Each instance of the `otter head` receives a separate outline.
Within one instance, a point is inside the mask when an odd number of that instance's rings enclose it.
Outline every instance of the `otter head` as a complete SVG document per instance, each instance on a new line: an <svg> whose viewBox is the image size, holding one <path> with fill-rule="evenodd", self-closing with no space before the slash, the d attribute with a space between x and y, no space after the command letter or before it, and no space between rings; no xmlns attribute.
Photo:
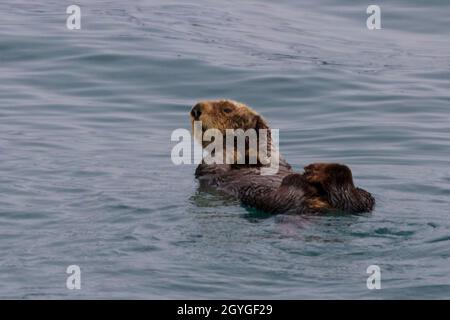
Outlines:
<svg viewBox="0 0 450 320"><path fill-rule="evenodd" d="M224 135L226 129L241 129L245 130L252 129L258 130L261 129L269 129L269 128L265 120L255 111L245 104L231 100L211 100L198 102L191 110L190 113L192 123L195 121L201 121L203 131L210 129L219 129Z"/></svg>
<svg viewBox="0 0 450 320"><path fill-rule="evenodd" d="M212 142L204 139L203 135L207 130L214 129L219 131L223 137L223 147L226 151L226 136L232 129L235 132L244 132L249 133L248 129L253 129L257 140L259 141L261 129L269 129L269 127L264 119L255 111L245 104L230 100L210 100L208 101L201 101L194 105L190 112L190 116L193 129L196 121L201 121L201 136L194 133L195 137L205 148ZM232 151L234 160L244 157L248 159L250 155L254 155L257 159L256 163L260 163L257 150L258 148L258 142L250 143L248 141L252 137L246 135L245 150L244 155L238 153L236 149L236 144ZM267 130L267 145L270 146L271 144L270 130Z"/></svg>

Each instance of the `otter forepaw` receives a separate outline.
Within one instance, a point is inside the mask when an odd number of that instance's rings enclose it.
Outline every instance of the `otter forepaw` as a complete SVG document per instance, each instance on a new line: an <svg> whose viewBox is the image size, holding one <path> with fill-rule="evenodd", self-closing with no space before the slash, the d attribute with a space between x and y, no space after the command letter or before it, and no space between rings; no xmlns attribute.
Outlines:
<svg viewBox="0 0 450 320"><path fill-rule="evenodd" d="M326 182L329 178L329 174L326 169L329 165L327 164L318 163L314 163L304 167L304 176L307 181L312 184L318 184L320 185Z"/></svg>
<svg viewBox="0 0 450 320"><path fill-rule="evenodd" d="M304 175L305 179L310 183L321 187L325 190L329 189L330 186L345 186L343 185L353 186L353 182L351 170L347 166L339 164L333 163L315 163L307 166L303 169L305 170Z"/></svg>

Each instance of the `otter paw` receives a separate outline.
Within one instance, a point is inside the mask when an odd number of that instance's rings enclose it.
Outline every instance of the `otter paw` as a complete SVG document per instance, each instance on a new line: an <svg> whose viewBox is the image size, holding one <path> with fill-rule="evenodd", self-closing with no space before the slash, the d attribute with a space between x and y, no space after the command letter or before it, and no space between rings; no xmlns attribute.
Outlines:
<svg viewBox="0 0 450 320"><path fill-rule="evenodd" d="M318 163L314 163L304 167L304 176L309 183L314 184L322 184L326 182L329 177L329 175L326 169L329 165L327 164Z"/></svg>
<svg viewBox="0 0 450 320"><path fill-rule="evenodd" d="M318 185L327 190L330 185L341 186L346 185L353 186L353 182L351 170L347 166L339 164L333 163L316 163L308 165L304 169L305 171L304 176L306 180L310 183L314 185Z"/></svg>
<svg viewBox="0 0 450 320"><path fill-rule="evenodd" d="M315 212L320 212L330 210L331 208L330 204L325 200L320 197L312 197L308 199L307 198L306 203L309 209Z"/></svg>

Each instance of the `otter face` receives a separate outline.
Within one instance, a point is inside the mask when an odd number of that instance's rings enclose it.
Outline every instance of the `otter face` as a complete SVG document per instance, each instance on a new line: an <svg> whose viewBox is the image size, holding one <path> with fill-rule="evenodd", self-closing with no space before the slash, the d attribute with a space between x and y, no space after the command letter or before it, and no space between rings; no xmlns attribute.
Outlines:
<svg viewBox="0 0 450 320"><path fill-rule="evenodd" d="M258 132L259 129L269 129L269 127L264 119L254 110L245 104L231 100L211 100L207 101L200 101L192 108L190 113L192 126L194 126L194 121L202 121L202 131L204 132L209 129L218 129L224 136L226 133L226 129L241 129L245 131L249 129L254 129Z"/></svg>
<svg viewBox="0 0 450 320"><path fill-rule="evenodd" d="M234 146L230 150L231 159L235 159L235 163L247 164L251 164L250 157L257 160L252 163L257 164L262 163L258 153L259 129L269 129L268 125L262 117L254 110L242 103L231 100L211 100L198 102L190 111L191 122L195 139L199 141L205 149L211 142L202 140L204 133L208 130L214 129L219 131L222 135L223 141L223 151L227 150L226 141L227 129L236 130L240 129L246 132L250 129L256 130L253 136L257 139L253 145L246 139L245 151L241 152ZM196 133L194 122L201 121L202 127L201 137L197 129ZM271 137L271 133L267 131L267 142L270 151Z"/></svg>
<svg viewBox="0 0 450 320"><path fill-rule="evenodd" d="M210 100L198 102L191 110L190 115L192 124L196 121L201 121L203 131L210 129L219 129L224 135L226 130L227 129L242 129L244 130L253 129L257 130L262 129L269 129L266 123L258 113L244 104L231 100Z"/></svg>

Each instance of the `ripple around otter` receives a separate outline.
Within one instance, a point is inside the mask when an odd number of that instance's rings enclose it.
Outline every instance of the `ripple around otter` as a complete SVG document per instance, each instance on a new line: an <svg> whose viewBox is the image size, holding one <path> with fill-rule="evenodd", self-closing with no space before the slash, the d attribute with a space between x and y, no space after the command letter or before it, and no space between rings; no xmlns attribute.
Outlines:
<svg viewBox="0 0 450 320"><path fill-rule="evenodd" d="M350 0L338 1L239 1L217 2L201 0L194 3L170 4L165 1L77 1L84 11L81 31L68 31L65 27L65 5L55 0L38 5L30 0L0 3L1 21L0 152L0 298L431 298L450 298L449 258L450 122L450 27L449 5L441 1L399 0L382 3L383 30L370 32L365 27L365 9ZM341 162L351 166L357 184L375 194L377 206L372 215L272 216L241 207L236 201L198 190L193 174L195 166L173 166L170 160L170 133L176 128L189 128L188 110L197 100L227 98L249 103L269 121L272 128L280 128L280 147L285 158L298 170L308 163L320 161ZM65 290L66 267L77 263L82 269L82 291ZM382 291L366 290L366 268L375 263L382 269Z"/></svg>

